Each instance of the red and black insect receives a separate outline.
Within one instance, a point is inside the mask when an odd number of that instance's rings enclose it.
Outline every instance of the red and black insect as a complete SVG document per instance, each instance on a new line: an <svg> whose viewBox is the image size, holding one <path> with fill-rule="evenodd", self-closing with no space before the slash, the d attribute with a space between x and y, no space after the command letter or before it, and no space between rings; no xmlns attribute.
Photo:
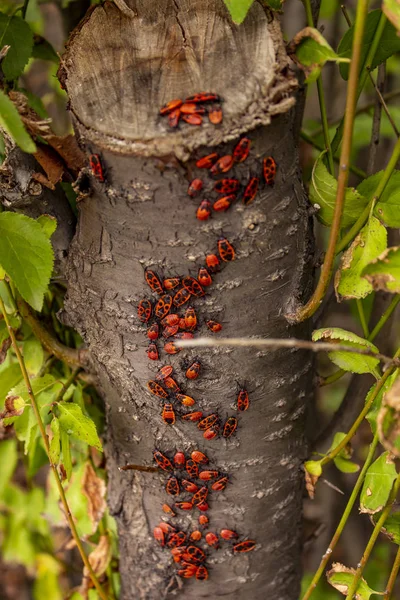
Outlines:
<svg viewBox="0 0 400 600"><path fill-rule="evenodd" d="M194 530L190 535L189 539L193 542L200 541L202 537L202 533L198 530Z"/></svg>
<svg viewBox="0 0 400 600"><path fill-rule="evenodd" d="M192 477L197 478L199 473L199 468L197 463L191 459L187 459L185 467L187 473Z"/></svg>
<svg viewBox="0 0 400 600"><path fill-rule="evenodd" d="M194 505L190 502L185 501L181 502L176 502L174 506L182 510L192 510L193 506Z"/></svg>
<svg viewBox="0 0 400 600"><path fill-rule="evenodd" d="M171 525L170 524L163 521L161 522L160 522L158 526L161 528L164 533L168 535L176 532L176 528Z"/></svg>
<svg viewBox="0 0 400 600"><path fill-rule="evenodd" d="M196 573L196 579L201 581L203 580L207 580L208 578L208 572L207 568L203 565L199 565L199 566Z"/></svg>
<svg viewBox="0 0 400 600"><path fill-rule="evenodd" d="M90 157L90 166L92 173L100 182L104 182L105 180L104 171L102 166L101 161L100 155L96 154L92 154Z"/></svg>
<svg viewBox="0 0 400 600"><path fill-rule="evenodd" d="M259 184L259 178L257 177L252 177L247 184L244 192L243 195L242 201L245 206L247 206L252 203L257 193Z"/></svg>
<svg viewBox="0 0 400 600"><path fill-rule="evenodd" d="M198 428L203 431L204 431L215 424L219 419L219 418L218 414L214 413L209 415L203 419L198 423Z"/></svg>
<svg viewBox="0 0 400 600"><path fill-rule="evenodd" d="M179 322L180 318L178 314L171 313L166 316L166 317L162 319L161 323L164 327L171 326L171 327L179 324Z"/></svg>
<svg viewBox="0 0 400 600"><path fill-rule="evenodd" d="M197 361L195 361L188 367L185 374L187 379L193 380L197 379L200 373L201 367L201 363Z"/></svg>
<svg viewBox="0 0 400 600"><path fill-rule="evenodd" d="M209 518L205 515L200 515L198 519L200 525L204 528L205 528L208 526L209 522Z"/></svg>
<svg viewBox="0 0 400 600"><path fill-rule="evenodd" d="M170 365L166 365L161 368L156 376L156 379L159 381L163 381L163 380L171 375L173 371L173 367Z"/></svg>
<svg viewBox="0 0 400 600"><path fill-rule="evenodd" d="M225 155L217 160L217 161L210 169L210 173L213 175L217 175L219 174L228 172L232 167L234 163L233 158L231 155Z"/></svg>
<svg viewBox="0 0 400 600"><path fill-rule="evenodd" d="M153 535L156 541L160 543L161 547L165 545L165 536L164 532L159 526L155 527L153 531Z"/></svg>
<svg viewBox="0 0 400 600"><path fill-rule="evenodd" d="M217 125L221 123L223 119L223 115L221 107L214 107L210 109L209 108L208 116L209 120L213 125Z"/></svg>
<svg viewBox="0 0 400 600"><path fill-rule="evenodd" d="M139 302L137 313L138 313L139 320L144 323L148 322L151 317L152 311L152 305L150 301L146 299L144 299Z"/></svg>
<svg viewBox="0 0 400 600"><path fill-rule="evenodd" d="M178 479L175 477L170 477L167 482L166 485L166 492L170 495L174 496L179 495L180 491Z"/></svg>
<svg viewBox="0 0 400 600"><path fill-rule="evenodd" d="M236 193L239 188L240 184L238 180L233 178L225 178L227 179L222 179L216 182L214 186L214 190L218 193L223 195L227 195Z"/></svg>
<svg viewBox="0 0 400 600"><path fill-rule="evenodd" d="M223 434L222 432L223 437L228 438L233 435L236 430L238 425L238 421L235 417L231 416L226 421L223 428Z"/></svg>
<svg viewBox="0 0 400 600"><path fill-rule="evenodd" d="M154 459L159 467L163 470L167 471L169 470L173 470L173 466L170 460L158 450L155 450L153 454Z"/></svg>
<svg viewBox="0 0 400 600"><path fill-rule="evenodd" d="M162 414L162 418L165 424L169 425L173 425L175 422L175 414L173 406L171 403L165 403L163 407Z"/></svg>
<svg viewBox="0 0 400 600"><path fill-rule="evenodd" d="M155 381L151 380L147 383L147 386L150 392L155 395L159 397L164 399L168 398L168 394L164 388Z"/></svg>
<svg viewBox="0 0 400 600"><path fill-rule="evenodd" d="M199 473L199 478L203 481L210 481L211 479L215 479L218 477L219 473L218 471L214 470L204 470Z"/></svg>
<svg viewBox="0 0 400 600"><path fill-rule="evenodd" d="M176 562L178 563L182 561L182 557L186 550L186 547L185 546L181 547L176 547L170 550L173 557L174 562Z"/></svg>
<svg viewBox="0 0 400 600"><path fill-rule="evenodd" d="M212 279L209 273L205 267L200 267L198 273L198 280L202 287L206 287L212 284Z"/></svg>
<svg viewBox="0 0 400 600"><path fill-rule="evenodd" d="M199 487L194 483L186 479L181 481L181 484L185 491L189 492L190 493L195 493L198 491Z"/></svg>
<svg viewBox="0 0 400 600"><path fill-rule="evenodd" d="M179 348L172 342L167 342L164 346L164 351L168 354L173 355L179 353L181 350L181 348Z"/></svg>
<svg viewBox="0 0 400 600"><path fill-rule="evenodd" d="M177 333L179 329L179 325L177 324L173 326L166 326L163 331L162 335L164 339L168 339L168 338L173 336Z"/></svg>
<svg viewBox="0 0 400 600"><path fill-rule="evenodd" d="M195 400L191 397L187 395L178 393L176 395L176 399L180 402L185 406L192 406L195 404Z"/></svg>
<svg viewBox="0 0 400 600"><path fill-rule="evenodd" d="M215 254L208 254L206 257L206 264L209 269L213 272L215 272L220 263L219 259L218 258Z"/></svg>
<svg viewBox="0 0 400 600"><path fill-rule="evenodd" d="M235 258L235 251L233 247L228 240L224 237L220 237L218 240L218 251L221 258L224 262L229 262L234 260Z"/></svg>
<svg viewBox="0 0 400 600"><path fill-rule="evenodd" d="M201 168L209 169L210 168L215 164L218 159L218 155L217 153L213 153L204 157L203 157L196 162L196 167Z"/></svg>
<svg viewBox="0 0 400 600"><path fill-rule="evenodd" d="M201 563L205 561L206 557L205 552L196 546L192 545L187 547L186 551L182 557L190 562L197 563Z"/></svg>
<svg viewBox="0 0 400 600"><path fill-rule="evenodd" d="M177 383L172 377L166 377L164 380L164 385L170 390L174 393L179 393L180 391L179 385Z"/></svg>
<svg viewBox="0 0 400 600"><path fill-rule="evenodd" d="M206 502L204 501L200 503L195 507L199 510L203 512L207 512L209 509L209 504Z"/></svg>
<svg viewBox="0 0 400 600"><path fill-rule="evenodd" d="M168 123L171 128L175 128L178 126L181 114L179 107L168 114Z"/></svg>
<svg viewBox="0 0 400 600"><path fill-rule="evenodd" d="M196 328L197 324L197 318L196 313L193 307L188 307L186 311L185 312L185 328L191 331L192 331Z"/></svg>
<svg viewBox="0 0 400 600"><path fill-rule="evenodd" d="M256 542L252 540L248 540L235 544L233 547L233 552L236 553L243 553L248 552L254 549L256 545Z"/></svg>
<svg viewBox="0 0 400 600"><path fill-rule="evenodd" d="M217 212L223 212L229 209L233 202L235 201L236 197L234 194L230 194L230 195L219 198L213 205L213 210Z"/></svg>
<svg viewBox="0 0 400 600"><path fill-rule="evenodd" d="M164 319L171 309L172 305L172 296L168 294L166 294L161 296L156 304L155 309L155 315L160 319Z"/></svg>
<svg viewBox="0 0 400 600"><path fill-rule="evenodd" d="M161 107L160 111L159 111L162 116L166 115L179 108L182 106L183 102L181 99L174 99L169 102L162 107Z"/></svg>
<svg viewBox="0 0 400 600"><path fill-rule="evenodd" d="M196 279L190 276L185 276L182 280L182 284L185 289L192 295L198 297L202 297L205 293L203 289L199 283Z"/></svg>
<svg viewBox="0 0 400 600"><path fill-rule="evenodd" d="M151 290L160 295L163 295L164 293L161 280L155 272L151 270L146 270L145 273L145 279Z"/></svg>
<svg viewBox="0 0 400 600"><path fill-rule="evenodd" d="M178 576L185 578L190 578L196 576L197 576L198 567L195 565L189 565L184 568L177 571Z"/></svg>
<svg viewBox="0 0 400 600"><path fill-rule="evenodd" d="M236 539L239 537L237 533L235 531L227 529L223 529L220 531L220 535L222 539L227 540Z"/></svg>
<svg viewBox="0 0 400 600"><path fill-rule="evenodd" d="M203 412L199 411L195 411L195 412L188 413L186 414L181 417L183 420L195 422L201 420L203 416Z"/></svg>
<svg viewBox="0 0 400 600"><path fill-rule="evenodd" d="M237 400L237 410L242 412L247 410L249 407L249 397L248 392L244 389L240 389Z"/></svg>
<svg viewBox="0 0 400 600"><path fill-rule="evenodd" d="M190 103L198 103L215 102L219 102L221 98L217 95L213 93L201 92L187 98L186 98L185 102Z"/></svg>
<svg viewBox="0 0 400 600"><path fill-rule="evenodd" d="M183 531L179 531L179 532L172 534L169 539L166 545L170 548L178 547L183 546L187 538L187 534Z"/></svg>
<svg viewBox="0 0 400 600"><path fill-rule="evenodd" d="M213 483L211 487L213 491L223 491L226 487L229 481L229 479L226 475L215 482Z"/></svg>
<svg viewBox="0 0 400 600"><path fill-rule="evenodd" d="M149 359L152 360L158 360L159 358L159 354L157 346L155 343L150 343L147 349L147 354Z"/></svg>
<svg viewBox="0 0 400 600"><path fill-rule="evenodd" d="M182 116L182 120L191 125L199 126L201 125L203 121L202 117L198 114L183 114Z"/></svg>
<svg viewBox="0 0 400 600"><path fill-rule="evenodd" d="M222 325L216 321L210 320L206 322L207 327L214 333L216 333L222 330Z"/></svg>
<svg viewBox="0 0 400 600"><path fill-rule="evenodd" d="M188 188L188 194L190 197L194 197L198 195L199 194L203 187L203 182L200 178L195 178L190 184Z"/></svg>
<svg viewBox="0 0 400 600"><path fill-rule="evenodd" d="M186 303L190 299L191 295L189 291L184 287L179 289L176 293L173 298L173 302L174 306L179 307Z"/></svg>
<svg viewBox="0 0 400 600"><path fill-rule="evenodd" d="M272 156L263 159L263 174L265 181L268 185L273 185L274 183L275 178L277 169L277 165L275 161Z"/></svg>
<svg viewBox="0 0 400 600"><path fill-rule="evenodd" d="M147 336L150 340L154 341L157 340L157 339L159 335L159 325L156 323L155 323L151 325L147 331Z"/></svg>
<svg viewBox="0 0 400 600"><path fill-rule="evenodd" d="M180 108L181 112L184 114L193 114L195 113L201 115L201 114L205 114L205 109L196 105L195 103L185 102Z"/></svg>
<svg viewBox="0 0 400 600"><path fill-rule="evenodd" d="M220 429L220 425L221 424L217 423L212 426L206 430L204 431L203 436L205 439L210 440L214 439L219 433Z"/></svg>
<svg viewBox="0 0 400 600"><path fill-rule="evenodd" d="M184 453L180 451L178 451L174 456L174 463L175 467L179 468L183 468L185 466L186 460Z"/></svg>
<svg viewBox="0 0 400 600"><path fill-rule="evenodd" d="M193 459L196 463L203 464L208 464L209 460L207 456L203 453L201 451L195 450L196 451L192 451L191 455L192 461Z"/></svg>
<svg viewBox="0 0 400 600"><path fill-rule="evenodd" d="M208 532L205 537L206 542L207 544L215 549L217 549L219 546L219 541L218 537L215 533L211 532Z"/></svg>
<svg viewBox="0 0 400 600"><path fill-rule="evenodd" d="M233 158L236 163L244 162L247 158L250 150L251 142L249 138L243 137L238 143L235 147L233 153Z"/></svg>
<svg viewBox="0 0 400 600"><path fill-rule="evenodd" d="M176 515L176 514L173 510L169 505L164 503L162 506L162 509L164 513L170 515L168 516L175 517Z"/></svg>
<svg viewBox="0 0 400 600"><path fill-rule="evenodd" d="M208 494L208 488L205 486L203 486L193 495L192 502L195 505L201 504L201 503L206 501Z"/></svg>
<svg viewBox="0 0 400 600"><path fill-rule="evenodd" d="M178 277L172 277L174 278L170 278L164 279L163 284L165 290L171 290L177 287L180 283L180 278Z"/></svg>
<svg viewBox="0 0 400 600"><path fill-rule="evenodd" d="M192 339L194 338L194 334L190 332L180 332L175 335L175 339Z"/></svg>

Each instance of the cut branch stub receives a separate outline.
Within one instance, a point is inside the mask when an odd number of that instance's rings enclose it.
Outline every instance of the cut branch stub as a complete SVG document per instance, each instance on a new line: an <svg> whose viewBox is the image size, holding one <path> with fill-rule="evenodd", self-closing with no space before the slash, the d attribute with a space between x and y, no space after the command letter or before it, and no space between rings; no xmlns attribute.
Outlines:
<svg viewBox="0 0 400 600"><path fill-rule="evenodd" d="M83 135L103 148L125 153L164 156L175 153L180 159L185 159L192 150L202 145L212 146L231 140L260 124L268 125L273 115L287 112L294 103L292 93L298 83L290 73L279 26L258 3L254 3L244 23L239 27L233 24L222 0L187 0L147 2L143 0L130 3L139 16L131 19L123 15L114 4L107 2L88 14L73 35L64 55L59 75L69 94L71 110ZM208 122L199 128L187 125L172 133L165 119L159 116L160 107L174 98L185 98L201 91L212 91L223 98L223 123L217 127Z"/></svg>

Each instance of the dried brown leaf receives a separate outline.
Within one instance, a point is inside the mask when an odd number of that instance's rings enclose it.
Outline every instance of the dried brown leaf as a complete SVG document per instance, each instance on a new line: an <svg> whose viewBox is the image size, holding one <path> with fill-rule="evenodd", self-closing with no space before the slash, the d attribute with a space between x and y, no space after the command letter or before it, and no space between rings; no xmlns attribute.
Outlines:
<svg viewBox="0 0 400 600"><path fill-rule="evenodd" d="M82 479L82 491L88 500L88 510L89 516L93 524L93 532L95 532L98 524L103 515L106 508L105 496L106 492L106 486L104 480L97 476L91 464L87 461Z"/></svg>

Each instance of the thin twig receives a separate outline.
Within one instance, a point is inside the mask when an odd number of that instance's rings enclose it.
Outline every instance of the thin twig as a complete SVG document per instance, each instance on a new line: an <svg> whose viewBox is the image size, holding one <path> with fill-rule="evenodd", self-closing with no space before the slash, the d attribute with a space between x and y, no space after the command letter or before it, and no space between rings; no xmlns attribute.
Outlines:
<svg viewBox="0 0 400 600"><path fill-rule="evenodd" d="M154 467L141 465L133 464L128 464L124 466L119 466L118 469L120 471L137 470L137 471L154 473L162 471L157 467Z"/></svg>
<svg viewBox="0 0 400 600"><path fill-rule="evenodd" d="M294 314L286 315L287 319L292 322L301 322L312 316L320 306L332 276L336 247L340 232L345 198L345 194L349 176L349 169L352 145L355 113L358 94L359 71L361 58L361 53L366 17L368 10L368 0L360 0L357 4L357 12L354 31L351 60L349 74L344 122L343 139L339 167L335 207L328 245L317 286L312 296L305 306L299 308Z"/></svg>
<svg viewBox="0 0 400 600"><path fill-rule="evenodd" d="M395 560L393 564L389 578L383 598L383 600L390 600L390 599L397 577L400 566L400 546L396 554Z"/></svg>
<svg viewBox="0 0 400 600"><path fill-rule="evenodd" d="M217 339L204 337L190 340L176 340L175 344L179 347L243 347L249 347L268 348L272 350L276 350L284 348L308 350L314 352L333 352L342 351L374 357L378 359L388 366L400 366L400 361L397 357L393 358L387 356L376 352L369 348L358 348L341 343L325 342L315 342L293 338L286 339L274 338L221 338Z"/></svg>
<svg viewBox="0 0 400 600"><path fill-rule="evenodd" d="M320 151L324 151L325 150L324 146L315 141L312 136L307 133L301 129L300 136L304 141ZM356 166L350 165L349 169L353 173L359 177L363 179L366 177L366 172ZM337 156L333 156L335 163L339 163L339 159Z"/></svg>
<svg viewBox="0 0 400 600"><path fill-rule="evenodd" d="M366 320L363 304L361 299L356 299L356 304L359 316L361 326L363 330L364 337L368 340L369 333L368 324Z"/></svg>
<svg viewBox="0 0 400 600"><path fill-rule="evenodd" d="M380 132L382 109L382 104L377 93L373 116L371 137L370 141L368 154L367 173L368 176L372 175L375 171L375 165L378 147L380 139ZM384 61L378 68L378 73L377 82L375 88L377 91L384 87L386 74L386 64Z"/></svg>
<svg viewBox="0 0 400 600"><path fill-rule="evenodd" d="M83 368L79 367L74 370L73 370L68 378L62 386L59 393L53 403L57 403L61 401L64 395L70 386L74 381Z"/></svg>
<svg viewBox="0 0 400 600"><path fill-rule="evenodd" d="M107 600L107 596L101 586L87 557L81 541L71 512L69 506L56 466L52 461L50 457L50 447L36 399L32 388L25 364L7 314L2 298L0 296L0 310L3 315L21 371L31 403L46 452L57 486L68 523L72 534L83 562L96 589L103 600Z"/></svg>

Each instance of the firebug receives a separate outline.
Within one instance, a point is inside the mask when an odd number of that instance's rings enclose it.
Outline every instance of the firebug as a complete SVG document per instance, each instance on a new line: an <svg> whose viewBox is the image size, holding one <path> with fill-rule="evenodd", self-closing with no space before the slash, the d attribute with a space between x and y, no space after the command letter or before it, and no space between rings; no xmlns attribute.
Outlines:
<svg viewBox="0 0 400 600"><path fill-rule="evenodd" d="M173 470L173 466L170 460L158 450L155 450L153 454L154 459L159 467L163 470Z"/></svg>
<svg viewBox="0 0 400 600"><path fill-rule="evenodd" d="M182 120L191 125L199 126L201 125L203 121L202 117L198 114L183 114L182 116Z"/></svg>
<svg viewBox="0 0 400 600"><path fill-rule="evenodd" d="M147 331L147 336L150 340L154 341L157 340L157 339L159 335L159 327L157 323L155 323L151 325Z"/></svg>
<svg viewBox="0 0 400 600"><path fill-rule="evenodd" d="M174 463L175 467L179 468L183 468L185 466L186 460L184 453L180 451L177 451L175 455L173 461L174 459Z"/></svg>
<svg viewBox="0 0 400 600"><path fill-rule="evenodd" d="M199 478L203 481L208 481L212 479L216 479L218 477L219 473L218 471L214 470L204 470L206 471L201 471L199 474Z"/></svg>
<svg viewBox="0 0 400 600"><path fill-rule="evenodd" d="M273 185L275 179L277 167L276 163L272 156L263 159L263 173L265 181L268 185Z"/></svg>
<svg viewBox="0 0 400 600"><path fill-rule="evenodd" d="M167 377L171 375L173 371L173 367L170 365L164 365L159 371L156 377L157 380L162 381Z"/></svg>
<svg viewBox="0 0 400 600"><path fill-rule="evenodd" d="M218 258L215 254L208 254L206 257L206 264L208 268L214 272L218 266L219 266L220 262Z"/></svg>
<svg viewBox="0 0 400 600"><path fill-rule="evenodd" d="M241 553L248 552L254 549L256 545L256 542L252 540L248 540L235 544L233 547L233 552L236 553Z"/></svg>
<svg viewBox="0 0 400 600"><path fill-rule="evenodd" d="M209 460L207 456L203 453L197 450L196 450L191 453L191 457L196 463L203 464L208 464Z"/></svg>
<svg viewBox="0 0 400 600"><path fill-rule="evenodd" d="M179 307L186 303L188 301L189 301L191 295L187 289L183 287L178 290L174 296L173 301L174 306Z"/></svg>
<svg viewBox="0 0 400 600"><path fill-rule="evenodd" d="M188 307L185 313L185 327L189 330L194 330L196 327L197 323L197 319L195 311L193 307Z"/></svg>
<svg viewBox="0 0 400 600"><path fill-rule="evenodd" d="M206 556L203 550L202 550L196 546L192 545L188 546L185 553L183 557L186 558L187 555L187 560L192 561L195 563L200 563L205 561L206 557Z"/></svg>
<svg viewBox="0 0 400 600"><path fill-rule="evenodd" d="M178 277L174 277L170 278L164 279L163 284L164 288L169 291L177 287L180 283L180 278Z"/></svg>
<svg viewBox="0 0 400 600"><path fill-rule="evenodd" d="M164 546L165 544L165 535L163 531L160 527L155 527L153 531L154 538L155 538L157 542L159 542L161 546Z"/></svg>
<svg viewBox="0 0 400 600"><path fill-rule="evenodd" d="M199 297L203 296L205 292L204 291L198 281L194 278L190 276L185 276L182 280L182 284L185 289L192 295L198 297Z"/></svg>
<svg viewBox="0 0 400 600"><path fill-rule="evenodd" d="M238 421L235 417L231 416L226 421L223 428L223 437L228 438L233 435L236 430L238 425Z"/></svg>
<svg viewBox="0 0 400 600"><path fill-rule="evenodd" d="M226 487L226 486L229 481L228 477L226 476L224 476L213 483L211 487L213 491L223 491Z"/></svg>
<svg viewBox="0 0 400 600"><path fill-rule="evenodd" d="M221 258L224 262L229 262L234 260L235 258L235 251L233 247L228 240L224 237L220 237L218 240L218 248L219 254Z"/></svg>
<svg viewBox="0 0 400 600"><path fill-rule="evenodd" d="M180 109L178 108L169 113L168 116L168 123L171 128L175 128L178 126L181 114Z"/></svg>
<svg viewBox="0 0 400 600"><path fill-rule="evenodd" d="M179 487L179 483L176 477L170 477L167 482L166 487L166 491L169 495L173 495L174 496L179 495L180 491Z"/></svg>
<svg viewBox="0 0 400 600"><path fill-rule="evenodd" d="M222 212L228 210L233 202L235 201L236 197L233 193L229 195L225 196L218 199L213 205L213 210L217 212Z"/></svg>
<svg viewBox="0 0 400 600"><path fill-rule="evenodd" d="M183 102L181 99L174 99L169 102L162 107L161 107L160 111L160 115L164 116L165 115L182 106Z"/></svg>
<svg viewBox="0 0 400 600"><path fill-rule="evenodd" d="M209 518L205 515L200 515L198 519L200 525L204 528L205 528L208 526L209 522Z"/></svg>
<svg viewBox="0 0 400 600"><path fill-rule="evenodd" d="M244 162L247 158L250 150L251 142L249 138L243 137L237 144L234 149L233 154L233 158L236 163Z"/></svg>
<svg viewBox="0 0 400 600"><path fill-rule="evenodd" d="M198 423L198 428L203 431L207 429L216 423L219 419L218 415L215 413L209 415L203 419Z"/></svg>
<svg viewBox="0 0 400 600"><path fill-rule="evenodd" d="M179 323L179 329L181 330L185 330L186 328L186 324L184 316L183 318L180 318Z"/></svg>
<svg viewBox="0 0 400 600"><path fill-rule="evenodd" d="M177 333L179 329L179 325L177 324L173 326L166 326L163 331L162 335L164 339L167 339L169 337L173 336Z"/></svg>
<svg viewBox="0 0 400 600"><path fill-rule="evenodd" d="M163 327L172 326L179 324L179 315L174 313L171 313L162 319L161 323Z"/></svg>
<svg viewBox="0 0 400 600"><path fill-rule="evenodd" d="M177 571L177 575L184 578L189 578L193 577L197 575L198 567L195 565L189 565L184 568Z"/></svg>
<svg viewBox="0 0 400 600"><path fill-rule="evenodd" d="M257 177L251 177L249 181L246 186L245 191L244 190L242 201L245 206L247 206L252 203L257 193L259 184L259 178Z"/></svg>
<svg viewBox="0 0 400 600"><path fill-rule="evenodd" d="M159 355L157 345L154 343L150 343L147 349L147 354L149 359L152 360L157 360L159 359Z"/></svg>
<svg viewBox="0 0 400 600"><path fill-rule="evenodd" d="M203 565L199 565L199 566L196 573L196 579L199 580L207 580L208 578L208 572L207 568Z"/></svg>
<svg viewBox="0 0 400 600"><path fill-rule="evenodd" d="M222 330L222 325L216 321L210 320L206 322L208 328L214 333L216 333Z"/></svg>
<svg viewBox="0 0 400 600"><path fill-rule="evenodd" d="M173 534L172 534L169 539L167 543L167 547L171 548L175 547L179 547L183 545L185 543L187 536L185 532L181 531L178 532Z"/></svg>
<svg viewBox="0 0 400 600"><path fill-rule="evenodd" d="M164 292L161 281L157 274L153 271L148 269L145 272L145 279L151 290L160 295L164 295Z"/></svg>
<svg viewBox="0 0 400 600"><path fill-rule="evenodd" d="M164 350L166 353L171 355L179 353L181 350L181 348L176 347L174 343L172 342L167 342L164 346Z"/></svg>
<svg viewBox="0 0 400 600"><path fill-rule="evenodd" d="M101 162L101 160L100 155L96 154L92 154L90 157L90 165L92 173L100 182L104 182L105 180L103 168Z"/></svg>
<svg viewBox="0 0 400 600"><path fill-rule="evenodd" d="M218 102L220 101L220 97L214 93L202 92L194 95L190 97L186 98L185 102L190 103L199 103L214 102Z"/></svg>
<svg viewBox="0 0 400 600"><path fill-rule="evenodd" d="M196 218L201 221L208 220L211 214L211 203L207 200L202 200L196 212Z"/></svg>
<svg viewBox="0 0 400 600"><path fill-rule="evenodd" d="M205 267L200 267L198 273L198 278L197 278L202 287L206 287L212 284L212 279L209 273Z"/></svg>
<svg viewBox="0 0 400 600"><path fill-rule="evenodd" d="M203 187L203 182L200 178L195 178L190 184L188 188L188 194L190 197L194 197L198 195L199 194Z"/></svg>
<svg viewBox="0 0 400 600"><path fill-rule="evenodd" d="M155 313L158 318L161 319L165 318L165 316L169 313L172 306L172 296L168 294L166 294L161 296L156 304L155 309Z"/></svg>
<svg viewBox="0 0 400 600"><path fill-rule="evenodd" d="M187 379L193 380L197 379L199 376L201 368L201 366L200 362L196 361L195 361L188 367L185 374Z"/></svg>
<svg viewBox="0 0 400 600"><path fill-rule="evenodd" d="M189 492L190 493L196 493L199 489L199 487L194 483L186 479L181 481L181 484L185 491Z"/></svg>
<svg viewBox="0 0 400 600"><path fill-rule="evenodd" d="M146 299L144 299L139 302L137 313L138 313L139 320L144 323L148 322L151 317L152 311L152 305L150 301Z"/></svg>
<svg viewBox="0 0 400 600"><path fill-rule="evenodd" d="M227 529L222 529L220 532L220 536L225 540L237 539L239 537L237 533L235 531Z"/></svg>
<svg viewBox="0 0 400 600"><path fill-rule="evenodd" d="M213 153L211 154L206 156L200 159L196 162L196 167L208 169L214 165L218 159L218 155L217 153Z"/></svg>
<svg viewBox="0 0 400 600"><path fill-rule="evenodd" d="M209 509L209 504L205 501L202 502L198 504L197 504L196 508L201 511L203 512L207 512Z"/></svg>
<svg viewBox="0 0 400 600"><path fill-rule="evenodd" d="M190 332L180 332L175 335L175 339L181 340L181 339L185 340L186 339L192 339L194 338L194 334Z"/></svg>
<svg viewBox="0 0 400 600"><path fill-rule="evenodd" d="M179 393L176 394L176 399L180 402L185 406L192 406L195 404L195 400L191 397L187 395Z"/></svg>
<svg viewBox="0 0 400 600"><path fill-rule="evenodd" d="M234 163L233 158L231 155L225 155L217 160L217 161L210 169L210 173L213 175L217 175L219 174L228 172L232 167Z"/></svg>
<svg viewBox="0 0 400 600"><path fill-rule="evenodd" d="M162 418L165 424L169 425L173 425L175 422L175 414L173 406L171 403L165 403L163 407L162 414Z"/></svg>
<svg viewBox="0 0 400 600"><path fill-rule="evenodd" d="M168 398L168 394L164 388L155 381L151 380L147 383L147 386L150 392L155 395L159 397L164 399Z"/></svg>
<svg viewBox="0 0 400 600"><path fill-rule="evenodd" d="M168 535L168 534L176 532L176 528L171 525L170 524L163 521L158 524L159 528L162 529L163 532Z"/></svg>
<svg viewBox="0 0 400 600"><path fill-rule="evenodd" d="M176 514L173 510L169 505L164 503L162 506L162 508L163 512L171 516L172 517L176 516Z"/></svg>
<svg viewBox="0 0 400 600"><path fill-rule="evenodd" d="M210 122L214 125L220 124L221 123L223 119L223 115L221 107L215 107L211 109L210 109L208 113L208 117Z"/></svg>
<svg viewBox="0 0 400 600"><path fill-rule="evenodd" d="M199 473L199 468L197 463L191 459L187 459L185 467L187 473L192 477L197 478Z"/></svg>
<svg viewBox="0 0 400 600"><path fill-rule="evenodd" d="M175 503L175 507L180 509L183 510L192 510L193 506L194 505L190 502L185 501L181 502L177 502Z"/></svg>
<svg viewBox="0 0 400 600"><path fill-rule="evenodd" d="M194 530L190 535L189 539L194 542L199 541L202 537L202 533L198 530Z"/></svg>
<svg viewBox="0 0 400 600"><path fill-rule="evenodd" d="M205 535L205 539L207 544L215 549L217 549L219 546L219 541L218 537L215 533L211 532L209 532Z"/></svg>
<svg viewBox="0 0 400 600"><path fill-rule="evenodd" d="M214 425L204 431L203 436L205 439L210 440L214 439L219 433L220 428L220 424L219 423L215 423Z"/></svg>
<svg viewBox="0 0 400 600"><path fill-rule="evenodd" d="M201 504L201 503L206 501L208 494L208 489L206 486L202 486L193 496L192 499L192 503L195 505Z"/></svg>
<svg viewBox="0 0 400 600"><path fill-rule="evenodd" d="M225 178L227 179L222 179L216 182L214 186L214 190L219 194L226 195L235 194L239 188L240 184L238 180L233 178Z"/></svg>
<svg viewBox="0 0 400 600"><path fill-rule="evenodd" d="M182 419L185 420L195 422L201 420L203 416L203 413L200 411L194 411L196 412L187 413L184 415L182 415Z"/></svg>
<svg viewBox="0 0 400 600"><path fill-rule="evenodd" d="M173 378L169 376L164 379L164 383L165 387L172 391L174 393L179 393L180 391L179 385L177 383Z"/></svg>
<svg viewBox="0 0 400 600"><path fill-rule="evenodd" d="M203 114L205 113L205 109L196 105L195 103L187 103L185 102L180 108L181 112L184 114L191 114L195 113L199 114Z"/></svg>
<svg viewBox="0 0 400 600"><path fill-rule="evenodd" d="M249 397L248 393L245 389L241 389L239 392L237 400L237 410L242 412L247 410L249 407Z"/></svg>

